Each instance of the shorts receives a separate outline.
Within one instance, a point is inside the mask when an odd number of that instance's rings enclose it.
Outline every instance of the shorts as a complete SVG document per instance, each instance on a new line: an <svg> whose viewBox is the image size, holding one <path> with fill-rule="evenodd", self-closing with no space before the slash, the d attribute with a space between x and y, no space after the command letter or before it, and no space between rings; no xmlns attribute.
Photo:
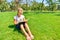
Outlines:
<svg viewBox="0 0 60 40"><path fill-rule="evenodd" d="M17 24L16 23L16 28L19 29L20 29L20 26L22 23L25 29L25 22L21 22Z"/></svg>

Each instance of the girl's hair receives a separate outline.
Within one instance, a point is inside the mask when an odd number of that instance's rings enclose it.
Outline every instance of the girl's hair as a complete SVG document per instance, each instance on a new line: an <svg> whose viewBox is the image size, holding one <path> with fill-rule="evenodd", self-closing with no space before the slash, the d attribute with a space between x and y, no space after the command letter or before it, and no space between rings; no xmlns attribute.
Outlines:
<svg viewBox="0 0 60 40"><path fill-rule="evenodd" d="M22 8L18 8L18 12L20 10L24 11L23 10Z"/></svg>
<svg viewBox="0 0 60 40"><path fill-rule="evenodd" d="M18 8L17 12L18 10L17 14L18 16L18 13L21 9L23 12L23 9L22 8Z"/></svg>

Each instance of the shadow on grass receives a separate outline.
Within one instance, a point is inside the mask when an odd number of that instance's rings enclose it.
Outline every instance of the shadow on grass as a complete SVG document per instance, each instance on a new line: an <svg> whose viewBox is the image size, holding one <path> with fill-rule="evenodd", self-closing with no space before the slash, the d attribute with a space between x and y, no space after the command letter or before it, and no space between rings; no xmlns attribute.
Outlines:
<svg viewBox="0 0 60 40"><path fill-rule="evenodd" d="M60 16L60 14L55 14L56 16Z"/></svg>
<svg viewBox="0 0 60 40"><path fill-rule="evenodd" d="M7 27L12 28L13 28L13 32L16 31L18 31L18 33L22 33L20 34L24 35L21 30L21 29L16 27L16 25L10 25Z"/></svg>

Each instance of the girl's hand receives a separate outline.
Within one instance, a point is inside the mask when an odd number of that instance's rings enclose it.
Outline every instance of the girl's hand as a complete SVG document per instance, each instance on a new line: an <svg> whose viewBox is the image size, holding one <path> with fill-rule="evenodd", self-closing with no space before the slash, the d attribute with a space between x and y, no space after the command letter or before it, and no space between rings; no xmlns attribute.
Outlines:
<svg viewBox="0 0 60 40"><path fill-rule="evenodd" d="M15 25L18 24L16 20L14 18L14 23Z"/></svg>
<svg viewBox="0 0 60 40"><path fill-rule="evenodd" d="M24 20L24 22L27 22L29 20Z"/></svg>

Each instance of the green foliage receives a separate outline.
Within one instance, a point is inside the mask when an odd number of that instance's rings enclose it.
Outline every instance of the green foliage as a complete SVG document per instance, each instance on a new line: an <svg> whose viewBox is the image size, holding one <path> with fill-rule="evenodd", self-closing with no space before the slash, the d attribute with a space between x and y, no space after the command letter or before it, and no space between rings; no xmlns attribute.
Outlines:
<svg viewBox="0 0 60 40"><path fill-rule="evenodd" d="M7 2L5 1L1 1L0 6L0 11L4 11L9 9L9 6Z"/></svg>
<svg viewBox="0 0 60 40"><path fill-rule="evenodd" d="M53 0L46 0L46 4L49 4L46 6L45 7L44 0L41 1L43 2L38 3L40 2L36 2L36 0L31 1L31 3L30 0L26 0L26 3L22 3L23 0L18 0L18 2L17 4L15 0L14 0L8 3L6 0L0 0L0 11L11 11L15 10L13 11L17 10L18 7L21 7L25 10L38 10L43 11L41 10L48 11L54 11L59 9L60 8L56 6L59 6L55 3L60 2L59 0L56 1L58 2L53 2ZM29 1L30 3L29 5Z"/></svg>
<svg viewBox="0 0 60 40"><path fill-rule="evenodd" d="M57 8L56 3L53 2L53 0L47 0L47 2L49 5L48 10L53 11L57 9L56 6Z"/></svg>

